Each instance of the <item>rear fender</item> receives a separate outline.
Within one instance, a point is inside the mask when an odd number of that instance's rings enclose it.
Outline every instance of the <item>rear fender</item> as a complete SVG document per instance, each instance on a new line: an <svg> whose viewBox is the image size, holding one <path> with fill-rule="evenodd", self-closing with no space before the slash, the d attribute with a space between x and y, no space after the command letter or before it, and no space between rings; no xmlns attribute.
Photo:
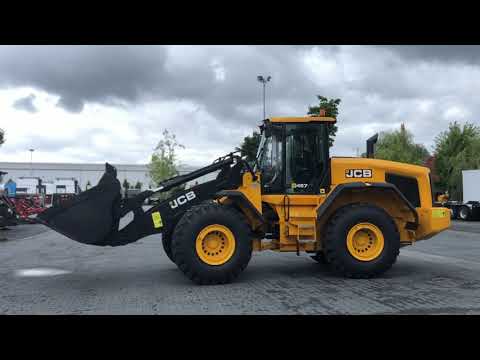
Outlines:
<svg viewBox="0 0 480 360"><path fill-rule="evenodd" d="M317 210L317 218L319 225L319 229L323 227L331 216L341 207L353 203L359 202L372 204L384 209L394 220L400 233L401 241L412 241L411 236L407 230L416 230L419 225L419 216L416 210L395 185L387 183L370 183L356 182L354 183L347 183L336 186Z"/></svg>

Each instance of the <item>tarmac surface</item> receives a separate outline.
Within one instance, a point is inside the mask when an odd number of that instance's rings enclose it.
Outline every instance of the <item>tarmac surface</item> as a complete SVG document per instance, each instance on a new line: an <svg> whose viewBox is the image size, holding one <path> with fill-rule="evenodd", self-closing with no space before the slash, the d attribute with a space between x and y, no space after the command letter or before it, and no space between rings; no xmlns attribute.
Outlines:
<svg viewBox="0 0 480 360"><path fill-rule="evenodd" d="M254 253L249 266L235 283L216 286L198 286L189 281L164 254L159 236L152 236L123 247L113 248L94 247L77 243L40 225L23 225L0 231L0 238L8 238L0 243L0 314L480 314L480 222L454 222L452 229L433 238L402 249L395 266L380 278L365 280L345 279L331 274L325 266L315 263L307 254L297 257L294 253L282 254L271 252Z"/></svg>

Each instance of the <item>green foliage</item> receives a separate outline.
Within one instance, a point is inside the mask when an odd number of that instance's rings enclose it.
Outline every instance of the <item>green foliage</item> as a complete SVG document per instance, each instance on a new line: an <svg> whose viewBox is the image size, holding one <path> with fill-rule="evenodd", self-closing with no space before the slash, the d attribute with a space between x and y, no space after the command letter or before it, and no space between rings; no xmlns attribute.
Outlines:
<svg viewBox="0 0 480 360"><path fill-rule="evenodd" d="M257 152L261 137L260 133L256 132L255 130L251 136L246 136L243 141L243 142L240 147L236 147L236 151L241 151L241 156L246 156L246 160L250 163L253 163L255 160Z"/></svg>
<svg viewBox="0 0 480 360"><path fill-rule="evenodd" d="M402 124L399 130L383 132L375 148L375 158L400 162L419 165L423 165L425 161L430 155L427 149L423 145L414 143L412 133L406 130L404 125Z"/></svg>
<svg viewBox="0 0 480 360"><path fill-rule="evenodd" d="M0 147L5 141L5 133L3 129L0 129Z"/></svg>
<svg viewBox="0 0 480 360"><path fill-rule="evenodd" d="M462 170L476 169L480 169L480 128L472 124L467 123L462 126L456 122L449 124L449 129L438 135L435 139L435 169L439 179L436 185L439 189L448 190L451 200L461 200L463 191L462 184Z"/></svg>
<svg viewBox="0 0 480 360"><path fill-rule="evenodd" d="M141 190L141 189L143 185L140 181L136 181L138 182L135 184L135 189Z"/></svg>
<svg viewBox="0 0 480 360"><path fill-rule="evenodd" d="M122 187L126 190L128 190L130 187L130 183L126 180L128 179L124 179L123 184L122 182Z"/></svg>
<svg viewBox="0 0 480 360"><path fill-rule="evenodd" d="M341 99L329 99L321 95L317 95L319 102L319 106L310 106L308 111L308 115L319 115L321 110L325 110L326 116L337 118L339 112L338 108L341 102ZM335 124L328 124L329 144L330 148L333 145L338 128Z"/></svg>
<svg viewBox="0 0 480 360"><path fill-rule="evenodd" d="M177 140L175 134L170 134L168 130L164 130L162 134L163 138L159 142L155 149L151 157L151 160L148 166L151 179L157 185L163 181L174 176L178 175L176 152L178 148L185 148ZM158 194L154 197L163 200L175 193L179 191L179 189L175 188L172 190Z"/></svg>
<svg viewBox="0 0 480 360"><path fill-rule="evenodd" d="M162 181L172 177L178 175L176 159L176 150L179 148L184 148L184 146L178 143L175 134L170 134L168 130L164 130L163 134L163 139L160 140L153 153L149 165L148 165L150 176L154 183L158 185Z"/></svg>

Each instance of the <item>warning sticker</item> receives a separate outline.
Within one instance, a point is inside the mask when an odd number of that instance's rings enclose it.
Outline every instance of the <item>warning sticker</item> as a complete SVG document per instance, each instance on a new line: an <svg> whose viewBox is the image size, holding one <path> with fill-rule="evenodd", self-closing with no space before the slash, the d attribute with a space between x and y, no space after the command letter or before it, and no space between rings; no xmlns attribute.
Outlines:
<svg viewBox="0 0 480 360"><path fill-rule="evenodd" d="M439 218L446 217L447 215L446 211L442 209L433 209L432 213L432 217L435 218Z"/></svg>
<svg viewBox="0 0 480 360"><path fill-rule="evenodd" d="M152 213L152 218L154 226L154 228L161 228L163 225L162 219L160 213L157 211Z"/></svg>

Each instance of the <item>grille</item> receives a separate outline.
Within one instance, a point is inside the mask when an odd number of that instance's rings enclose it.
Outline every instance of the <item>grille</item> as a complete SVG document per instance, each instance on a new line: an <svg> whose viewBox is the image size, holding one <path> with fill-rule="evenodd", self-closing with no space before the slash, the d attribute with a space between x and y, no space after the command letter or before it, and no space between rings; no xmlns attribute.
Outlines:
<svg viewBox="0 0 480 360"><path fill-rule="evenodd" d="M409 177L393 174L386 174L386 182L390 183L396 186L399 190L409 201L414 207L420 207L420 200L418 184L417 179Z"/></svg>

